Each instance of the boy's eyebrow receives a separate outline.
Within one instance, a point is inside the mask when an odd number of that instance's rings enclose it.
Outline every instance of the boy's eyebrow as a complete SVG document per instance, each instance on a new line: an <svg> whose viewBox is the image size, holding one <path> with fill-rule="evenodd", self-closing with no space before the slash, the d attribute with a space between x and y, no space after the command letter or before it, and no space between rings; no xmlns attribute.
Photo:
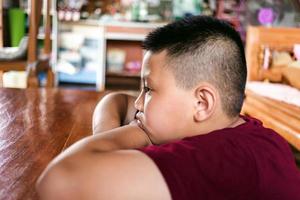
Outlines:
<svg viewBox="0 0 300 200"><path fill-rule="evenodd" d="M143 78L144 83L146 81L148 83L152 84L153 82L153 81L149 75L148 75L144 77Z"/></svg>

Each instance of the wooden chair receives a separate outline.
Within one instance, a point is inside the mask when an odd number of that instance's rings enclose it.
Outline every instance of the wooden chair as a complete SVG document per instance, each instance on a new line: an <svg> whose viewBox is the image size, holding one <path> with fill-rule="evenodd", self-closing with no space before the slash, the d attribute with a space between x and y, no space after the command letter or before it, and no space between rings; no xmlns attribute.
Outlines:
<svg viewBox="0 0 300 200"><path fill-rule="evenodd" d="M246 56L248 72L249 73L248 80L255 80L262 81L264 77L264 74L268 73L262 67L262 55L263 47L268 47L272 49L283 50L287 50L292 49L293 45L300 42L300 28L279 28L259 27L249 26L247 30L246 45Z"/></svg>
<svg viewBox="0 0 300 200"><path fill-rule="evenodd" d="M244 103L242 112L259 119L263 122L265 126L271 128L276 131L291 144L297 149L300 150L300 107L276 100L259 95L254 91L246 90L246 98ZM248 81L263 81L269 71L262 68L262 47L267 46L273 49L280 50L284 49L285 50L291 49L295 43L300 43L300 28L277 28L255 27L249 27L247 32L246 45L246 53L247 65L249 74Z"/></svg>
<svg viewBox="0 0 300 200"><path fill-rule="evenodd" d="M44 23L45 30L44 47L42 53L42 55L38 55L38 40L37 38L40 21L42 14L42 1L31 0L31 4L29 16L29 23L28 44L27 55L26 59L22 60L4 61L0 61L0 77L6 71L27 71L27 87L39 87L38 74L39 72L43 71L47 73L47 80L46 87L52 87L54 84L54 74L50 65L51 51L51 21L50 10L51 0L44 0L43 2L46 3L45 24ZM1 84L2 82L1 78L0 78Z"/></svg>

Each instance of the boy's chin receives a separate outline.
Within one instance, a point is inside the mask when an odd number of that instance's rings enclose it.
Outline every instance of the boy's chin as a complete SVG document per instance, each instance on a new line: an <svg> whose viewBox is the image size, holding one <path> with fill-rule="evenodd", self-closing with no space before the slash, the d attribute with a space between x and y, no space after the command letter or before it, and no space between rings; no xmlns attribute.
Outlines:
<svg viewBox="0 0 300 200"><path fill-rule="evenodd" d="M175 140L176 139L168 138L162 138L156 135L154 135L150 133L149 136L150 140L151 138L152 143L156 145L160 145L164 144L169 143Z"/></svg>

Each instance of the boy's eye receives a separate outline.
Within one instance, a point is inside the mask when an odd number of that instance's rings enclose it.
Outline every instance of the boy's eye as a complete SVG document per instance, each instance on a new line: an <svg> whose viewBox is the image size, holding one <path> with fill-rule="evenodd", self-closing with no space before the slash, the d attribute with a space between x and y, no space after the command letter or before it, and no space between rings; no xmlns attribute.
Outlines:
<svg viewBox="0 0 300 200"><path fill-rule="evenodd" d="M143 90L144 90L145 93L147 93L151 91L152 90L148 87L144 86Z"/></svg>

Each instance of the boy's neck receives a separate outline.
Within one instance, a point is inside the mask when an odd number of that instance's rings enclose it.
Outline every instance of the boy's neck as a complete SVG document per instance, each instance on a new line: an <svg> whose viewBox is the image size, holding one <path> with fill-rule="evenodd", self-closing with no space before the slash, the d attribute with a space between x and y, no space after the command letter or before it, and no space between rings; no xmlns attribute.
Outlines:
<svg viewBox="0 0 300 200"><path fill-rule="evenodd" d="M209 133L216 130L219 130L227 128L234 128L246 122L245 121L245 120L238 115L234 117L223 116L226 114L223 113L214 117L209 121L207 123L208 130L206 130L206 133ZM220 116L221 114L222 116Z"/></svg>
<svg viewBox="0 0 300 200"><path fill-rule="evenodd" d="M195 135L192 136L201 135L207 134L213 131L219 130L227 128L233 128L245 123L245 120L238 115L234 117L230 117L226 116L226 118L223 113L221 114L213 116L211 118L202 124L201 125L201 130L194 132Z"/></svg>
<svg viewBox="0 0 300 200"><path fill-rule="evenodd" d="M227 126L227 128L233 128L238 126L246 122L245 121L245 120L239 116L236 116L236 118L235 116L233 120L232 118L232 123Z"/></svg>

